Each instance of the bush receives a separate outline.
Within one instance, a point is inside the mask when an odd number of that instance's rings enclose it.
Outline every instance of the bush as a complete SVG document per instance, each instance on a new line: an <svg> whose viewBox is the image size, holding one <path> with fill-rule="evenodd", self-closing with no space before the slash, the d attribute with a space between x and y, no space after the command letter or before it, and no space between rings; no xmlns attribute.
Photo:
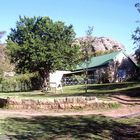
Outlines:
<svg viewBox="0 0 140 140"><path fill-rule="evenodd" d="M0 78L1 82L0 80L1 84L1 91L3 92L18 91L24 91L31 90L32 88L31 80L32 78L37 76L37 74L33 73L25 73L27 74L22 74L11 77L6 78L2 78L2 81Z"/></svg>
<svg viewBox="0 0 140 140"><path fill-rule="evenodd" d="M0 85L1 83L3 79L3 78L0 74Z"/></svg>

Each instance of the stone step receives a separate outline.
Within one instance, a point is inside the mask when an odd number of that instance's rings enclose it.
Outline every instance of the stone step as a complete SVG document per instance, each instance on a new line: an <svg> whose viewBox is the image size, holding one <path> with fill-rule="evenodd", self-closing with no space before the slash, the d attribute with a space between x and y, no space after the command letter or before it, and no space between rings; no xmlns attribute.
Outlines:
<svg viewBox="0 0 140 140"><path fill-rule="evenodd" d="M131 105L140 105L140 100L138 99L128 98L124 98L120 96L117 96L113 95L108 98L118 102L122 104Z"/></svg>

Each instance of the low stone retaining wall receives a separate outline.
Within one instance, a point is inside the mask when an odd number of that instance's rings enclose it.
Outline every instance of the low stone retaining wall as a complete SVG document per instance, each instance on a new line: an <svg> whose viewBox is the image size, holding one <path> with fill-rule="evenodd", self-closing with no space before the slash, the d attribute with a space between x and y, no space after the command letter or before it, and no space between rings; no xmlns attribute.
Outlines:
<svg viewBox="0 0 140 140"><path fill-rule="evenodd" d="M63 110L70 109L83 109L88 108L92 109L101 108L109 108L113 105L119 104L117 102L111 101L105 101L99 100L95 97L89 97L79 96L77 97L72 97L54 98L49 98L41 100L25 99L9 98L9 97L6 99L0 99L0 105L3 102L5 102L5 107L9 108L18 109L34 109L53 110L59 109Z"/></svg>

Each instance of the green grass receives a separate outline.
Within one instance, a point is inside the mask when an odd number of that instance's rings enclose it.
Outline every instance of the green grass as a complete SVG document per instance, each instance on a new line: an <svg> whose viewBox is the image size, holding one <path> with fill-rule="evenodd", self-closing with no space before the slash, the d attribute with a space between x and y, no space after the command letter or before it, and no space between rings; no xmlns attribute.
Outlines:
<svg viewBox="0 0 140 140"><path fill-rule="evenodd" d="M136 140L140 139L140 117L130 118L124 119L115 119L108 117L97 115L98 116L92 115L94 116L70 116L52 117L46 116L34 117L29 119L25 118L9 118L2 120L1 118L0 123L0 134L8 137L12 140L46 140L44 139L51 140L91 140L89 139L98 140L121 139L132 140Z"/></svg>
<svg viewBox="0 0 140 140"><path fill-rule="evenodd" d="M30 118L10 118L0 119L0 139L6 139L5 136L12 140L45 140L43 139L52 140L91 140L89 139L98 140L121 139L132 140L136 140L140 139L140 117L130 118L125 118L115 119L99 115L93 115L89 116L70 116L56 117L42 116ZM90 96L94 96L106 98L108 95L117 93L126 94L132 96L137 95L135 96L140 97L140 83L134 82L127 82L129 83L108 84L92 85L88 85L88 92L89 93L85 94L84 86L78 85L74 86L70 86L64 87L64 92L55 94L56 93L42 93L41 91L21 92L0 93L0 98L7 98L7 96L12 97L20 98L37 99L42 99L55 97L72 96L81 96L85 95Z"/></svg>
<svg viewBox="0 0 140 140"><path fill-rule="evenodd" d="M68 86L63 87L63 92L62 94L59 90L57 93L51 92L44 93L40 91L21 92L14 92L4 93L0 93L0 98L14 97L19 98L37 99L44 99L50 97L50 98L55 97L75 96L96 96L100 98L105 98L112 94L116 94L120 93L123 94L127 94L131 96L133 96L140 97L140 82L126 82L124 83L120 83L102 84L89 84L88 87L88 91L89 92L85 93L85 87L84 85L80 85Z"/></svg>

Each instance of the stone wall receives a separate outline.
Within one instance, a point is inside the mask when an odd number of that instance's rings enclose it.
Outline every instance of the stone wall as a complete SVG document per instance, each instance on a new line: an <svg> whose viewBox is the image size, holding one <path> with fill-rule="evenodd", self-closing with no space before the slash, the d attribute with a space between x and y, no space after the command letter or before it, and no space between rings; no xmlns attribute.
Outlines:
<svg viewBox="0 0 140 140"><path fill-rule="evenodd" d="M5 102L5 107L15 109L36 109L51 110L56 110L61 109L59 110L76 109L83 109L88 108L92 109L101 108L111 108L109 107L113 105L111 104L117 104L117 102L111 101L103 101L99 100L95 97L89 97L79 96L77 97L70 97L56 98L52 98L54 99L49 98L42 100L25 99L9 98L9 97L6 99L0 99L0 103Z"/></svg>

